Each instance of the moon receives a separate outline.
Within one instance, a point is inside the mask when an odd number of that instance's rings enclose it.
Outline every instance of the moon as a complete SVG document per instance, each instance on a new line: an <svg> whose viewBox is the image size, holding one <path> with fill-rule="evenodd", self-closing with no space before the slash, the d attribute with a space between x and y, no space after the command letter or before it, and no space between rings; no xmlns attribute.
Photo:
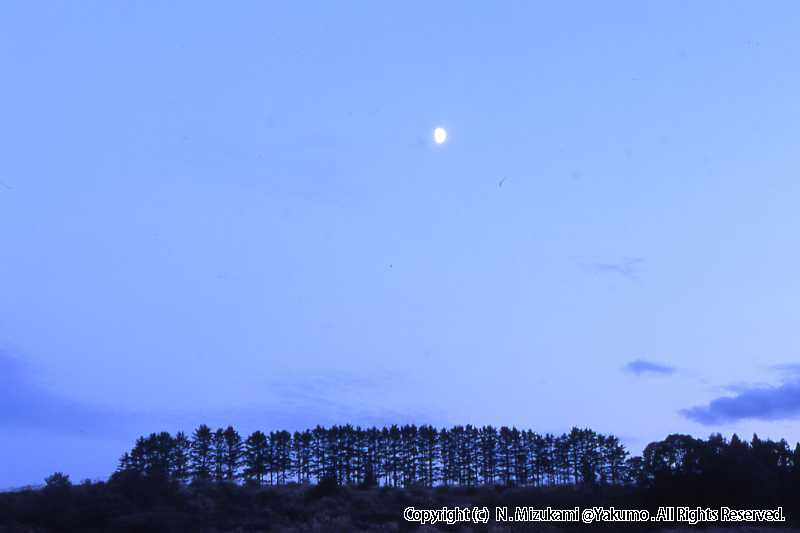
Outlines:
<svg viewBox="0 0 800 533"><path fill-rule="evenodd" d="M434 140L436 144L442 144L446 141L447 137L447 131L441 127L436 127L433 133Z"/></svg>

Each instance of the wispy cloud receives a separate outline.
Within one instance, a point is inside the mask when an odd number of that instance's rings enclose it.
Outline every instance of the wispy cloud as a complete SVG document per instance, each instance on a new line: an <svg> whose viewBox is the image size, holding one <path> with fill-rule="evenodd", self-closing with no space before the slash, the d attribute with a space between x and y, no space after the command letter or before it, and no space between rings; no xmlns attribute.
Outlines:
<svg viewBox="0 0 800 533"><path fill-rule="evenodd" d="M711 400L708 405L697 406L679 411L684 417L704 425L717 425L735 422L744 419L755 419L769 421L796 418L800 415L800 379L777 386L762 386L747 388L741 388L736 395L728 397L721 397Z"/></svg>
<svg viewBox="0 0 800 533"><path fill-rule="evenodd" d="M618 262L602 262L582 263L582 267L586 271L597 274L607 274L618 275L630 280L635 280L639 278L639 273L641 266L644 262L644 258L635 257L625 258Z"/></svg>
<svg viewBox="0 0 800 533"><path fill-rule="evenodd" d="M200 411L165 408L164 412L150 413L124 410L79 401L46 388L37 381L35 368L24 359L0 351L0 431L34 429L62 435L127 437L137 432L190 430L203 422L216 427L232 424L250 429L272 430L276 429L299 430L318 425L349 424L368 426L401 423L437 423L442 417L425 406L394 408L389 401L384 405L377 401L365 402L364 398L376 398L389 391L391 386L402 387L403 383L389 376L370 378L339 373L296 376L266 384L257 401L250 405L228 406Z"/></svg>
<svg viewBox="0 0 800 533"><path fill-rule="evenodd" d="M779 373L786 377L800 378L800 363L787 363L783 364L772 365L768 368Z"/></svg>
<svg viewBox="0 0 800 533"><path fill-rule="evenodd" d="M25 359L0 352L0 428L13 429L30 428L45 429L67 433L90 433L98 431L119 430L132 421L135 415L100 406L80 402L51 391L39 384L35 378L35 371Z"/></svg>
<svg viewBox="0 0 800 533"><path fill-rule="evenodd" d="M675 373L676 369L670 366L654 362L639 359L628 363L622 368L627 372L634 374L638 376L646 374L661 375L669 375Z"/></svg>
<svg viewBox="0 0 800 533"><path fill-rule="evenodd" d="M800 418L800 363L785 363L766 367L780 376L780 383L776 385L761 383L740 383L728 385L720 388L733 394L733 396L724 396L713 399L708 404L689 408L679 411L682 415L689 419L705 425L717 425L734 422L744 419L753 419L769 421L784 419Z"/></svg>

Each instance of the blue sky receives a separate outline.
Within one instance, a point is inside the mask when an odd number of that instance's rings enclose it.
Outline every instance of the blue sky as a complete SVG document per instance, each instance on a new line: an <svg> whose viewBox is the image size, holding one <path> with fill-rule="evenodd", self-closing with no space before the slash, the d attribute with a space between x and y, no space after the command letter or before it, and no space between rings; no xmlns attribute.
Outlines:
<svg viewBox="0 0 800 533"><path fill-rule="evenodd" d="M9 2L1 7L0 167L0 453L18 457L0 476L0 487L37 482L56 469L78 478L108 475L120 454L140 433L233 423L244 431L339 423L495 424L562 432L575 424L620 435L636 454L646 443L678 431L704 437L713 431L800 440L799 306L798 185L800 6L791 2L503 2L499 3L251 2ZM448 142L437 147L431 135L437 125L448 129Z"/></svg>

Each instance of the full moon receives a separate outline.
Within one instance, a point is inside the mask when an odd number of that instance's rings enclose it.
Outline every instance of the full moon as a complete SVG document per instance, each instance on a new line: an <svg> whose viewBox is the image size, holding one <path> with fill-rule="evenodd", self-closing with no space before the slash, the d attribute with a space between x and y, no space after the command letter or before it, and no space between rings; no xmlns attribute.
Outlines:
<svg viewBox="0 0 800 533"><path fill-rule="evenodd" d="M445 142L447 138L447 133L445 129L441 127L436 127L433 133L434 140L437 144L441 144Z"/></svg>

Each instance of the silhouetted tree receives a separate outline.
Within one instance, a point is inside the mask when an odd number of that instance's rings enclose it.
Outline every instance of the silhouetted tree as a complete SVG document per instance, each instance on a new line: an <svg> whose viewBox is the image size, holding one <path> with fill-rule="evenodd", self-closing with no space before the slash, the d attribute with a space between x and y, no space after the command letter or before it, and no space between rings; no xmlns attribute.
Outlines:
<svg viewBox="0 0 800 533"><path fill-rule="evenodd" d="M218 428L212 435L211 451L212 469L212 476L214 481L218 483L223 481L225 472L225 461L226 449L224 431L222 428Z"/></svg>
<svg viewBox="0 0 800 533"><path fill-rule="evenodd" d="M224 473L224 479L228 481L234 481L239 479L239 468L241 467L243 458L243 445L241 436L232 426L228 426L224 431L223 435L224 447L223 457Z"/></svg>
<svg viewBox="0 0 800 533"><path fill-rule="evenodd" d="M213 461L213 438L212 431L207 425L203 424L194 431L191 446L191 466L193 477L195 481L207 481L211 478Z"/></svg>
<svg viewBox="0 0 800 533"><path fill-rule="evenodd" d="M266 476L269 472L269 445L267 436L260 431L255 431L245 440L244 459L244 477L247 482L262 485Z"/></svg>
<svg viewBox="0 0 800 533"><path fill-rule="evenodd" d="M437 482L439 473L439 455L440 451L439 446L438 431L433 427L429 425L424 425L419 427L418 434L419 442L420 478L425 486L431 487Z"/></svg>
<svg viewBox="0 0 800 533"><path fill-rule="evenodd" d="M68 475L61 472L56 472L46 478L45 479L45 488L48 490L62 490L67 489L72 486L71 482Z"/></svg>

